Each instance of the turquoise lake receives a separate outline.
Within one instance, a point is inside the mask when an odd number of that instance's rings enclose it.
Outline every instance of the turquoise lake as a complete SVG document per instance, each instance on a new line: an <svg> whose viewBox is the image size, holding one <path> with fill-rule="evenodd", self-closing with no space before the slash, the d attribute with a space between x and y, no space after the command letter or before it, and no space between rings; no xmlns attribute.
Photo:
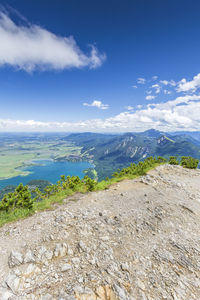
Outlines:
<svg viewBox="0 0 200 300"><path fill-rule="evenodd" d="M51 182L51 183L55 183L59 180L61 175L72 176L74 175L79 177L82 178L84 177L84 172L82 172L88 168L92 168L94 166L88 162L58 162L50 160L42 160L38 161L34 161L34 162L40 165L32 165L22 169L28 171L32 172L29 175L25 176L17 176L12 178L0 180L0 190L8 185L19 185L17 184L22 183L25 185L30 181L34 179L47 180Z"/></svg>

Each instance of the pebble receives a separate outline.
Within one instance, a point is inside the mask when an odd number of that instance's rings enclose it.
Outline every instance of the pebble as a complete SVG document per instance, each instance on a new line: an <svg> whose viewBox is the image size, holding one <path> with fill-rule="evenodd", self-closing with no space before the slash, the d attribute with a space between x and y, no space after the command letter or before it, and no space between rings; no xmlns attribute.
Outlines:
<svg viewBox="0 0 200 300"><path fill-rule="evenodd" d="M61 267L61 271L64 272L68 271L72 269L72 266L69 264L65 264Z"/></svg>

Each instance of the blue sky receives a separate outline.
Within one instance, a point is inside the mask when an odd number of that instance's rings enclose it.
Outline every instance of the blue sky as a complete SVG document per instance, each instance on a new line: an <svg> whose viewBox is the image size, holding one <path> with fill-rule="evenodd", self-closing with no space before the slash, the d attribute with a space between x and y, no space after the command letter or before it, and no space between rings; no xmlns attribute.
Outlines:
<svg viewBox="0 0 200 300"><path fill-rule="evenodd" d="M85 1L47 0L40 1L28 0L9 0L0 2L0 118L0 131L86 131L111 132L142 131L151 128L168 131L183 130L200 130L200 74L200 57L199 53L200 43L200 2L196 0L191 1L129 0Z"/></svg>

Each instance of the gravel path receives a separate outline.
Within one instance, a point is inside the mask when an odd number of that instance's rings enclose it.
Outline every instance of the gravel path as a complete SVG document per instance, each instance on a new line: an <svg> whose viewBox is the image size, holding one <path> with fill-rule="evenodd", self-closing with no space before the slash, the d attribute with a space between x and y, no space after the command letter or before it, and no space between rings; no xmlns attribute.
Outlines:
<svg viewBox="0 0 200 300"><path fill-rule="evenodd" d="M0 300L17 299L21 300L32 299L48 300L53 299L87 299L91 300L104 299L140 299L144 300L171 299L179 300L184 299L200 299L200 170L188 170L178 166L165 165L157 168L146 175L135 180L127 180L111 186L108 190L90 193L86 195L76 195L66 200L64 205L55 207L55 210L38 213L30 218L6 225L0 229Z"/></svg>

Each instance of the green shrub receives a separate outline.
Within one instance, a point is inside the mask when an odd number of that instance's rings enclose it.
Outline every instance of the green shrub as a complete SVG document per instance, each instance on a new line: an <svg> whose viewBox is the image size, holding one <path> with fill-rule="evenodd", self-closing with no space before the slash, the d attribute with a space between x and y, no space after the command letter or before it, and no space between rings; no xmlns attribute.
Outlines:
<svg viewBox="0 0 200 300"><path fill-rule="evenodd" d="M32 191L32 193L34 197L33 198L33 202L37 202L42 201L43 198L44 200L45 195L40 191L38 187L36 188ZM47 188L46 186L45 190Z"/></svg>
<svg viewBox="0 0 200 300"><path fill-rule="evenodd" d="M167 161L167 159L163 157L159 156L157 158L158 163L166 163Z"/></svg>
<svg viewBox="0 0 200 300"><path fill-rule="evenodd" d="M88 191L93 191L95 188L97 184L97 182L93 179L92 179L86 175L85 177L84 175L83 181Z"/></svg>
<svg viewBox="0 0 200 300"><path fill-rule="evenodd" d="M73 177L67 176L67 178L65 182L66 183L65 188L67 188L67 187L72 190L75 191L76 191L78 186L81 185L81 181L79 177L77 176L71 176Z"/></svg>
<svg viewBox="0 0 200 300"><path fill-rule="evenodd" d="M170 156L169 159L169 164L172 165L179 165L179 160L178 162L177 157L173 156Z"/></svg>
<svg viewBox="0 0 200 300"><path fill-rule="evenodd" d="M166 159L162 157L160 157L156 158L151 156L151 157L146 158L143 162L141 160L137 165L134 163L130 163L132 164L128 167L121 170L119 170L113 173L112 177L115 178L132 178L138 176L144 175L150 169L158 165L166 162Z"/></svg>
<svg viewBox="0 0 200 300"><path fill-rule="evenodd" d="M0 210L4 210L8 212L9 210L13 210L16 208L28 208L29 210L33 208L33 201L31 198L31 193L28 188L28 186L23 186L22 182L15 190L13 193L9 193L5 195L0 203Z"/></svg>
<svg viewBox="0 0 200 300"><path fill-rule="evenodd" d="M198 167L199 161L198 159L193 158L189 156L188 157L184 156L182 156L180 165L184 167L184 168L195 169Z"/></svg>

